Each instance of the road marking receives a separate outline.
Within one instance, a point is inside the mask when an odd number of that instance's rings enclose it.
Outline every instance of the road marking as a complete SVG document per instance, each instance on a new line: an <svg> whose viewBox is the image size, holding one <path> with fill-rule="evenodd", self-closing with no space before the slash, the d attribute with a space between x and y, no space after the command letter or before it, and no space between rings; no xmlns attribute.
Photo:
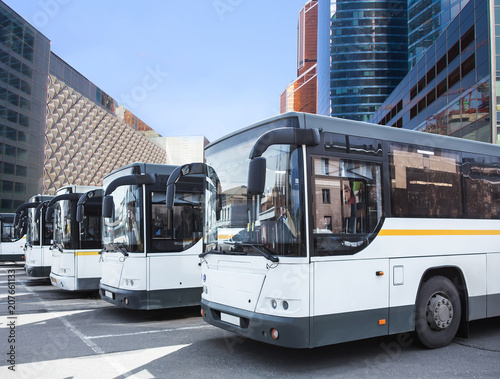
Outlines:
<svg viewBox="0 0 500 379"><path fill-rule="evenodd" d="M30 324L34 324L57 318L62 318L66 316L83 313L91 311L89 310L76 310L74 311L62 311L56 312L54 311L42 313L25 313L27 314L19 313L14 313L17 319L18 325L23 326ZM6 328L8 323L7 316L0 316L0 328Z"/></svg>
<svg viewBox="0 0 500 379"><path fill-rule="evenodd" d="M111 378L124 377L137 379L148 378L152 378L159 375L151 373L147 367L154 361L165 357L182 349L192 344L183 344L185 345L164 346L162 347L95 355L80 357L76 357L19 364L15 366L15 372L8 370L5 363L1 360L0 364L5 367L1 370L3 378L24 378L43 377L83 379L97 377L105 379Z"/></svg>
<svg viewBox="0 0 500 379"><path fill-rule="evenodd" d="M174 328L155 330L135 332L118 334L112 334L96 336L86 336L86 339L92 339L111 338L127 336L132 336L145 334L162 333L190 330L209 328L213 328L213 325L198 325L200 326L184 327Z"/></svg>

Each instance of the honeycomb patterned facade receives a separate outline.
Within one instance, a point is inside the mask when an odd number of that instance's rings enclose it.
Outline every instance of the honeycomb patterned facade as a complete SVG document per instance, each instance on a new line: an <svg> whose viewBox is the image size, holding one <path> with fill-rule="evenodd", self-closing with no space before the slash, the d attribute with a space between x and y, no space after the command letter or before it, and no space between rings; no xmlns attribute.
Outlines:
<svg viewBox="0 0 500 379"><path fill-rule="evenodd" d="M166 164L166 154L165 150L117 118L76 91L54 76L49 75L44 153L43 193L53 195L60 187L71 184L95 186L102 186L102 180L110 172L130 163L139 162Z"/></svg>

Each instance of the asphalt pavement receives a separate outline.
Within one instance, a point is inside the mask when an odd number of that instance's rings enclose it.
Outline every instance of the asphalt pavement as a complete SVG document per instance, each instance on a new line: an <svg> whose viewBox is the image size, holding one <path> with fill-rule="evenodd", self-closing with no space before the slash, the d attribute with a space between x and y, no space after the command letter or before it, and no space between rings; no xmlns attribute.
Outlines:
<svg viewBox="0 0 500 379"><path fill-rule="evenodd" d="M146 311L137 311L118 308L100 299L98 292L82 292L74 293L58 289L50 284L48 279L36 279L26 276L22 264L0 264L0 370L0 378L157 378L190 377L194 378L229 377L249 378L272 377L338 377L375 378L383 377L428 378L500 378L500 318L471 322L469 339L456 338L448 347L429 351L416 344L411 334L403 334L311 349L287 349L247 340L207 324L201 319L199 307Z"/></svg>

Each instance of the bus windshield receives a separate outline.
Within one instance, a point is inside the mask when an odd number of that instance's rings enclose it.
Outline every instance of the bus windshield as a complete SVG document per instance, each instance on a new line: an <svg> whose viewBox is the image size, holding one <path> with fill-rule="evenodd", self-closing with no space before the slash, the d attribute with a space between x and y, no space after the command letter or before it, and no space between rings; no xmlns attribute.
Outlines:
<svg viewBox="0 0 500 379"><path fill-rule="evenodd" d="M269 254L281 256L306 256L304 232L303 197L299 186L303 170L302 149L295 146L281 145L270 146L263 155L266 159L266 178L264 194L257 196L247 196L247 185L249 154L257 138L266 131L278 126L286 126L271 123L259 128L249 130L233 137L227 141L222 141L207 149L206 154L207 165L211 168L207 176L205 235L208 251L214 250L237 254Z"/></svg>
<svg viewBox="0 0 500 379"><path fill-rule="evenodd" d="M18 238L17 239L15 235L14 220L14 215L12 214L2 214L0 215L1 227L1 242L12 242L18 240L22 236L18 236Z"/></svg>
<svg viewBox="0 0 500 379"><path fill-rule="evenodd" d="M131 185L129 186L121 186L115 189L112 194L114 204L112 217L108 218L104 218L104 225L102 233L102 241L104 249L110 251L120 251L126 253L137 253L144 252L144 233L142 225L143 213L143 201L142 186Z"/></svg>
<svg viewBox="0 0 500 379"><path fill-rule="evenodd" d="M27 210L28 214L27 233L26 231L27 237L27 241L32 245L40 245L39 225L36 221L35 218L36 208L31 208Z"/></svg>
<svg viewBox="0 0 500 379"><path fill-rule="evenodd" d="M70 200L62 200L57 202L54 206L54 217L53 221L54 225L54 244L64 249L71 249L71 219L70 210L71 204Z"/></svg>

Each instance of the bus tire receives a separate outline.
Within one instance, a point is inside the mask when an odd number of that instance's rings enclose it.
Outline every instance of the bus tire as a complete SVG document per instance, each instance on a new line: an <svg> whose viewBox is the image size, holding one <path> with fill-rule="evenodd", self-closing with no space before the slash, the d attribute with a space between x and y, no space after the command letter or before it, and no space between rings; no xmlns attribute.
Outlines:
<svg viewBox="0 0 500 379"><path fill-rule="evenodd" d="M449 344L454 338L459 327L461 314L461 304L459 294L455 286L448 278L441 276L434 276L423 283L419 292L416 303L415 326L415 334L420 343L430 349L443 347Z"/></svg>

